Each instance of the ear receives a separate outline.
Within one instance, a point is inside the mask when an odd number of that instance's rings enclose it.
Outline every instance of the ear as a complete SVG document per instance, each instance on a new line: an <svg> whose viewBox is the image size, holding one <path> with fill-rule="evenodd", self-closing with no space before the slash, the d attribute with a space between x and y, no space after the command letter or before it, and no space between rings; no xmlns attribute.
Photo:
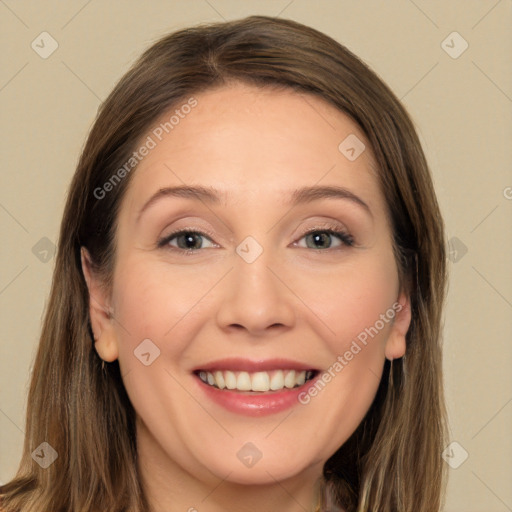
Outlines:
<svg viewBox="0 0 512 512"><path fill-rule="evenodd" d="M390 360L401 358L406 353L406 335L410 326L411 318L410 297L402 291L397 301L393 304L392 308L395 312L395 316L392 324L391 331L385 345L385 357Z"/></svg>
<svg viewBox="0 0 512 512"><path fill-rule="evenodd" d="M96 273L93 270L89 253L85 247L81 247L81 261L82 269L89 293L89 310L90 320L95 342L95 348L99 356L105 361L111 362L117 359L119 353L112 314L112 309L109 305L109 298L106 293L105 289Z"/></svg>

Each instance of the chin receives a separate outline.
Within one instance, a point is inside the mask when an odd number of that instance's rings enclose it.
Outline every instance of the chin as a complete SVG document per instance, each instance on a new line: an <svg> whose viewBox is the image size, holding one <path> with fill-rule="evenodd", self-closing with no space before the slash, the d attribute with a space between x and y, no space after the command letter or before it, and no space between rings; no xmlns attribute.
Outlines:
<svg viewBox="0 0 512 512"><path fill-rule="evenodd" d="M208 470L217 476L217 477L232 483L244 485L261 485L274 484L278 481L284 481L295 477L305 471L317 471L319 477L322 473L323 465L326 460L306 461L289 460L291 458L269 457L262 453L260 459L247 460L245 463L237 458L231 459L230 463L220 464L216 461L211 465L207 465Z"/></svg>

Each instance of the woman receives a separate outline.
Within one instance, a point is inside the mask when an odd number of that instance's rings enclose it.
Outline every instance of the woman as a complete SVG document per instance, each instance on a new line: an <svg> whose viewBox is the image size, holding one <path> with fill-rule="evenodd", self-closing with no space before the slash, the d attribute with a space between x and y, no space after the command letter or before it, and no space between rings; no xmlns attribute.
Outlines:
<svg viewBox="0 0 512 512"><path fill-rule="evenodd" d="M445 475L441 455L445 439L445 414L441 380L440 330L446 278L443 224L425 158L409 117L389 88L346 48L316 30L288 20L254 16L241 20L186 29L164 37L145 52L102 105L75 172L64 213L52 289L30 386L24 454L16 478L0 488L5 511L214 511L221 510L296 511L439 511Z"/></svg>

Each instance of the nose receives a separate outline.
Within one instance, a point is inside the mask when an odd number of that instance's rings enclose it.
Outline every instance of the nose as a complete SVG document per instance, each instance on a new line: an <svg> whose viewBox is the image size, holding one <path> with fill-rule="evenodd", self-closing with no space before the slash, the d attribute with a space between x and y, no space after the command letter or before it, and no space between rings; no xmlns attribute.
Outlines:
<svg viewBox="0 0 512 512"><path fill-rule="evenodd" d="M217 323L224 330L244 330L251 335L261 337L285 332L294 326L297 306L293 304L294 296L286 277L280 275L279 266L274 264L265 252L255 261L248 263L236 254L234 261L234 267L226 277L217 315Z"/></svg>

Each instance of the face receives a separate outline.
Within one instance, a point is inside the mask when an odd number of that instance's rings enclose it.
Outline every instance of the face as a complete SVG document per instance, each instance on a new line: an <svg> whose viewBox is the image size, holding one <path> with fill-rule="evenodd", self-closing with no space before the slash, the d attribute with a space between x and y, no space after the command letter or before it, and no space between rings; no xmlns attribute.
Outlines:
<svg viewBox="0 0 512 512"><path fill-rule="evenodd" d="M99 355L107 361L119 360L125 386L136 412L139 448L159 461L160 467L179 468L204 480L215 477L238 483L273 483L301 474L320 475L324 463L356 429L370 406L378 387L385 358L401 357L405 350L405 337L410 319L407 297L400 290L385 199L378 185L371 148L358 126L338 110L312 95L258 88L237 84L198 94L194 108L184 108L168 133L153 129L141 138L141 145L151 138L154 143L133 174L119 211L113 288L105 295L83 261L91 295L91 319ZM113 314L109 319L100 305L110 308ZM168 122L174 111L161 118Z"/></svg>

